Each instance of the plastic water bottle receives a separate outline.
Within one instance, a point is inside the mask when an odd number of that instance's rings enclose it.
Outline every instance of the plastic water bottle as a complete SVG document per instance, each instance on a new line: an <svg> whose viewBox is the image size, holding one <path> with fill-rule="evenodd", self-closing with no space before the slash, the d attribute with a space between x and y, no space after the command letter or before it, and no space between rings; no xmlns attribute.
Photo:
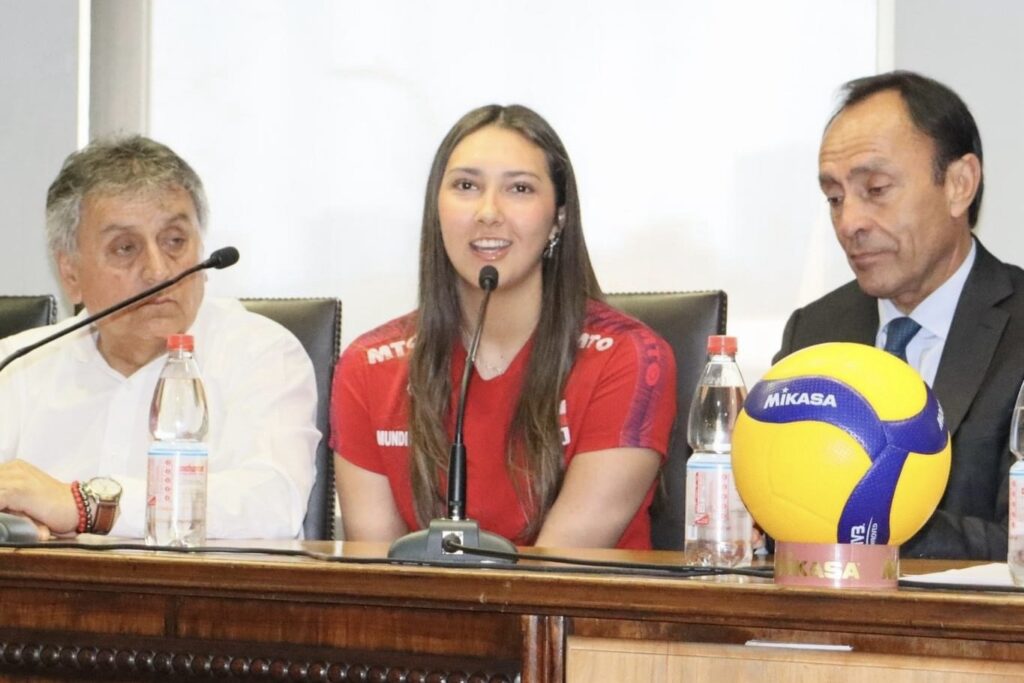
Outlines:
<svg viewBox="0 0 1024 683"><path fill-rule="evenodd" d="M196 362L193 356L194 342L190 335L172 335L168 337L168 358L155 390L150 412L150 432L154 439L148 453L148 476L146 522L146 543L152 545L177 546L202 546L206 538L206 508L208 449L204 441L208 425L208 412L205 392Z"/></svg>
<svg viewBox="0 0 1024 683"><path fill-rule="evenodd" d="M731 438L733 428L746 396L746 388L739 368L735 360L737 341L735 337L714 335L707 339L708 360L700 377L691 406L688 425L688 441L694 452L687 463L686 488L685 537L684 550L688 564L731 567L750 563L752 558L751 540L753 531L752 519L739 496L734 482L731 461Z"/></svg>
<svg viewBox="0 0 1024 683"><path fill-rule="evenodd" d="M1024 386L1022 386L1017 399L1012 418L1010 432L1010 449L1018 460L1010 467L1009 477L1009 494L1008 555L1007 562L1014 583L1019 586L1024 586Z"/></svg>

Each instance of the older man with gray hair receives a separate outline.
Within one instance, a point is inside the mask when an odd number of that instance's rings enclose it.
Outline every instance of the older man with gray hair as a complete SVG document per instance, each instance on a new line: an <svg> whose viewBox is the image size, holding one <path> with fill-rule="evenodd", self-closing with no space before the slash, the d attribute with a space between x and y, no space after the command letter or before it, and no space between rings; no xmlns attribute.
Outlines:
<svg viewBox="0 0 1024 683"><path fill-rule="evenodd" d="M197 359L205 384L210 415L209 450L208 536L215 538L298 536L314 474L314 455L320 436L314 424L317 398L312 365L301 345L288 331L266 318L247 312L238 301L204 297L204 275L196 274L150 298L73 333L12 364L0 376L0 510L22 514L36 522L43 536L87 531L137 537L143 535L150 400L164 362L167 336L187 332L195 337ZM85 310L62 326L113 305L200 262L208 211L203 184L192 168L169 148L142 136L93 143L68 157L48 192L46 216L49 246L68 298ZM55 327L33 329L0 341L0 357L54 333ZM89 506L113 509L115 514L82 516L75 494Z"/></svg>

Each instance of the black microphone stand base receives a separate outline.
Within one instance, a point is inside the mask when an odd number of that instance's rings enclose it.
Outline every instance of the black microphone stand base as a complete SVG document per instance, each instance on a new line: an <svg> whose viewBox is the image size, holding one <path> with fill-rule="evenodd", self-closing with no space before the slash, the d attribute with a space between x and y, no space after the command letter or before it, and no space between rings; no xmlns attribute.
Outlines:
<svg viewBox="0 0 1024 683"><path fill-rule="evenodd" d="M458 520L439 518L431 521L428 528L410 533L396 540L389 549L387 558L406 561L463 565L473 565L492 564L496 565L515 564L515 559L488 557L461 550L447 551L443 545L444 541L450 537L460 545L467 547L513 554L517 552L515 546L503 537L480 529L477 521L470 519Z"/></svg>

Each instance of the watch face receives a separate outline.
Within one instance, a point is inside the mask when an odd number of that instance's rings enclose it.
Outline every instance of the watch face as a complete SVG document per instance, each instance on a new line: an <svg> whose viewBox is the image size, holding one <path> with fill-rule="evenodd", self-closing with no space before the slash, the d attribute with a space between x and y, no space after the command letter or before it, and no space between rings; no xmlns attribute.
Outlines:
<svg viewBox="0 0 1024 683"><path fill-rule="evenodd" d="M87 484L90 490L99 498L103 500L113 500L121 494L122 488L115 480L104 477L98 477L90 480Z"/></svg>

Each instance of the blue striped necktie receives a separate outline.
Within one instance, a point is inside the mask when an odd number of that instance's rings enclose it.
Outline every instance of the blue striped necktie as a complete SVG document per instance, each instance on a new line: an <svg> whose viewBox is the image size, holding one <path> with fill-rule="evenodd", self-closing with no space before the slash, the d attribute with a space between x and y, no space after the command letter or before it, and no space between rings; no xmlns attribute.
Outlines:
<svg viewBox="0 0 1024 683"><path fill-rule="evenodd" d="M886 339L884 350L892 354L906 362L906 348L911 340L921 328L919 324L909 317L904 316L896 318L890 321L887 326Z"/></svg>

